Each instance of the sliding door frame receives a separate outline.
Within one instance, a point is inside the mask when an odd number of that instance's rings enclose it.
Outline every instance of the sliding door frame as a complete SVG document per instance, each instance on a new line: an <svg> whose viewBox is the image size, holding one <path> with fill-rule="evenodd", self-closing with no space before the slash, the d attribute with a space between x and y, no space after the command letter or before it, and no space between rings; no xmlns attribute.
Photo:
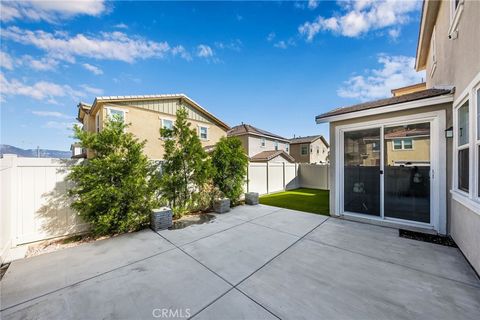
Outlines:
<svg viewBox="0 0 480 320"><path fill-rule="evenodd" d="M367 219L392 222L401 225L406 225L428 229L432 229L442 234L446 234L446 144L444 132L445 128L445 110L428 112L395 117L378 120L374 120L336 126L335 131L335 178L336 182L335 187L335 207L336 215L342 215L359 217ZM385 146L384 139L384 128L392 126L406 124L425 123L430 122L430 223L425 223L393 218L385 217L384 206L384 175L379 172L380 186L380 216L376 217L358 213L344 211L344 133L346 132L376 128L380 128L380 170L385 173L384 160L384 150Z"/></svg>

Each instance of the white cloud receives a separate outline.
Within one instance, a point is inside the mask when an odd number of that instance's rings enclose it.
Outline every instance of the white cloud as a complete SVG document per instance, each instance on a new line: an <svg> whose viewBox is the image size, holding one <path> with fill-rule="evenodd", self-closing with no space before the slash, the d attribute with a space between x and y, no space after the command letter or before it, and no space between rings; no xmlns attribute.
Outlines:
<svg viewBox="0 0 480 320"><path fill-rule="evenodd" d="M99 16L107 10L106 1L102 0L77 0L73 1L55 0L46 1L26 0L20 1L2 1L2 9L1 20L4 22L12 21L17 19L38 21L42 20L50 22L55 22L62 19L67 19L79 15Z"/></svg>
<svg viewBox="0 0 480 320"><path fill-rule="evenodd" d="M58 104L57 99L60 98L68 98L72 100L77 101L89 94L94 94L98 93L100 89L93 88L88 86L82 86L83 90L79 89L75 89L68 85L62 85L47 81L40 81L30 84L24 82L17 79L8 79L0 72L0 78L1 96L2 100L10 96L23 96L38 100L43 100L49 103Z"/></svg>
<svg viewBox="0 0 480 320"><path fill-rule="evenodd" d="M11 56L7 53L2 51L0 51L0 66L4 68L9 70L13 70L14 68L14 61Z"/></svg>
<svg viewBox="0 0 480 320"><path fill-rule="evenodd" d="M114 25L115 28L122 29L127 29L129 28L128 25L127 25L123 23L121 23Z"/></svg>
<svg viewBox="0 0 480 320"><path fill-rule="evenodd" d="M20 64L25 65L35 70L40 71L54 70L58 65L59 63L58 61L50 57L44 57L40 59L36 59L29 55L24 55L21 59L21 60Z"/></svg>
<svg viewBox="0 0 480 320"><path fill-rule="evenodd" d="M74 118L70 116L60 112L52 111L32 111L32 114L42 117L50 117L67 119Z"/></svg>
<svg viewBox="0 0 480 320"><path fill-rule="evenodd" d="M267 36L267 38L266 38L268 42L270 42L274 40L276 36L276 33L274 32L270 32Z"/></svg>
<svg viewBox="0 0 480 320"><path fill-rule="evenodd" d="M317 8L319 4L318 0L308 0L308 2L307 7L312 10Z"/></svg>
<svg viewBox="0 0 480 320"><path fill-rule="evenodd" d="M70 132L72 131L75 124L79 124L78 123L72 122L52 121L49 121L44 124L43 128L54 129L59 130L65 132Z"/></svg>
<svg viewBox="0 0 480 320"><path fill-rule="evenodd" d="M197 46L197 56L203 58L209 58L214 56L214 53L210 46L202 44Z"/></svg>
<svg viewBox="0 0 480 320"><path fill-rule="evenodd" d="M287 40L282 40L278 41L273 44L274 47L282 49L286 49L291 46L295 46L296 45L295 41L291 38Z"/></svg>
<svg viewBox="0 0 480 320"><path fill-rule="evenodd" d="M401 32L400 28L396 27L398 28L393 28L389 30L388 31L389 36L393 39L391 40L395 40L400 36Z"/></svg>
<svg viewBox="0 0 480 320"><path fill-rule="evenodd" d="M378 56L378 62L382 67L378 69L367 70L364 75L354 75L344 82L343 86L336 91L340 97L357 99L363 101L383 98L391 96L391 89L397 88L421 82L425 77L425 72L416 72L414 68L415 61L415 57L399 56L389 56L382 54Z"/></svg>
<svg viewBox="0 0 480 320"><path fill-rule="evenodd" d="M96 75L101 75L103 74L103 70L96 66L86 63L85 63L81 65L87 70L91 72Z"/></svg>
<svg viewBox="0 0 480 320"><path fill-rule="evenodd" d="M75 57L78 56L98 59L113 60L117 60L131 63L137 60L155 57L162 58L171 52L171 48L167 42L160 42L150 41L137 36L131 37L121 32L101 32L95 36L79 34L72 36L62 32L50 33L39 30L36 31L24 30L14 26L3 30L1 35L3 38L27 45L31 45L47 52L50 57L67 61L71 63L75 62Z"/></svg>
<svg viewBox="0 0 480 320"><path fill-rule="evenodd" d="M223 50L228 49L226 50L241 51L243 44L241 40L239 39L235 39L228 42L215 42L215 47Z"/></svg>
<svg viewBox="0 0 480 320"><path fill-rule="evenodd" d="M90 94L97 96L102 95L103 93L103 89L91 87L91 86L84 84L79 86L87 93Z"/></svg>
<svg viewBox="0 0 480 320"><path fill-rule="evenodd" d="M172 55L174 56L178 55L185 60L190 61L192 60L192 56L191 55L183 46L179 45L180 46L173 47L171 53L172 51Z"/></svg>
<svg viewBox="0 0 480 320"><path fill-rule="evenodd" d="M358 37L371 31L391 27L395 27L398 29L400 25L407 23L411 20L410 14L420 8L421 2L418 0L381 0L377 1L369 0L361 0L357 1L351 0L338 2L341 7L342 14L332 16L327 18L319 15L313 22L306 22L297 28L301 35L305 36L307 41L312 41L315 36L321 31L328 31L348 37Z"/></svg>

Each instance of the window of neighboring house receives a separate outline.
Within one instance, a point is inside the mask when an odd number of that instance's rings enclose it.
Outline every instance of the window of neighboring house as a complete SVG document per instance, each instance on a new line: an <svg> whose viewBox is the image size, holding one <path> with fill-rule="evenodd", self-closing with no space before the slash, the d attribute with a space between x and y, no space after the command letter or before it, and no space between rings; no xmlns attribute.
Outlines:
<svg viewBox="0 0 480 320"><path fill-rule="evenodd" d="M110 119L117 118L121 120L123 122L125 122L125 111L123 110L108 108L107 111L108 116Z"/></svg>
<svg viewBox="0 0 480 320"><path fill-rule="evenodd" d="M265 147L266 146L266 142L265 138L261 138L261 147Z"/></svg>
<svg viewBox="0 0 480 320"><path fill-rule="evenodd" d="M413 149L413 140L411 139L394 139L393 142L393 149L396 150L409 150Z"/></svg>
<svg viewBox="0 0 480 320"><path fill-rule="evenodd" d="M461 191L469 192L469 127L469 101L467 100L457 111L458 130L457 135L457 183L458 189L463 190Z"/></svg>
<svg viewBox="0 0 480 320"><path fill-rule="evenodd" d="M317 145L316 150L317 156L320 152L320 147L318 146Z"/></svg>
<svg viewBox="0 0 480 320"><path fill-rule="evenodd" d="M96 115L95 126L97 134L100 130L100 110Z"/></svg>
<svg viewBox="0 0 480 320"><path fill-rule="evenodd" d="M301 145L301 155L308 155L308 145Z"/></svg>
<svg viewBox="0 0 480 320"><path fill-rule="evenodd" d="M199 129L199 135L201 140L207 140L208 138L208 128L203 126L200 126Z"/></svg>
<svg viewBox="0 0 480 320"><path fill-rule="evenodd" d="M289 146L290 145L286 144L286 151L288 154L289 150Z"/></svg>
<svg viewBox="0 0 480 320"><path fill-rule="evenodd" d="M275 150L278 150L278 141L275 141L274 146Z"/></svg>
<svg viewBox="0 0 480 320"><path fill-rule="evenodd" d="M164 129L172 130L173 128L173 121L171 120L165 119L161 119L161 128ZM161 137L164 139L168 139L170 134L171 133L165 133L165 135Z"/></svg>
<svg viewBox="0 0 480 320"><path fill-rule="evenodd" d="M457 31L459 22L464 8L465 0L450 0L450 26L448 32L449 38L454 40L457 36L453 34Z"/></svg>
<svg viewBox="0 0 480 320"><path fill-rule="evenodd" d="M437 63L437 54L436 35L436 27L435 25L432 32L431 45L431 67L430 76L434 76L433 75L436 69Z"/></svg>

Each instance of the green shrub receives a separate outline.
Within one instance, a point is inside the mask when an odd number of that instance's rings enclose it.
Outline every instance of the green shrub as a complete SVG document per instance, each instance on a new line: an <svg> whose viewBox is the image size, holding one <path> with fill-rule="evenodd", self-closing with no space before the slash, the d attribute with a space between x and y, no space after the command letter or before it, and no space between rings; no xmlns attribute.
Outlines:
<svg viewBox="0 0 480 320"><path fill-rule="evenodd" d="M217 143L212 154L212 165L214 169L213 180L214 185L222 192L224 196L230 199L233 204L237 203L241 195L242 194L247 172L248 158L239 139L235 137L224 138L223 138Z"/></svg>
<svg viewBox="0 0 480 320"><path fill-rule="evenodd" d="M140 229L148 223L151 210L156 203L157 180L154 174L154 166L149 163L147 158L143 153L144 142L140 142L130 133L125 132L126 126L120 118L114 118L107 122L103 130L98 133L85 132L75 125L74 135L83 147L93 151L94 157L71 168L67 179L73 182L73 187L68 191L73 200L72 207L77 210L82 218L91 225L92 232L99 235L127 232Z"/></svg>
<svg viewBox="0 0 480 320"><path fill-rule="evenodd" d="M161 128L160 132L161 136L164 140L165 153L162 167L161 188L162 196L167 200L177 218L188 212L204 209L202 206L201 195L205 193L211 178L211 166L209 158L202 146L196 130L190 128L190 124L187 120L188 114L186 108L181 108L177 111L176 120L172 129Z"/></svg>

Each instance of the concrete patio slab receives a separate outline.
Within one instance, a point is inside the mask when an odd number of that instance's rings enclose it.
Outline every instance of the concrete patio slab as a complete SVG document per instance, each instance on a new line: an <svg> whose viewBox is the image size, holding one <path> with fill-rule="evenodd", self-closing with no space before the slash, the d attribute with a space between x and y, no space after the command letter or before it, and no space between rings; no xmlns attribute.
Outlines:
<svg viewBox="0 0 480 320"><path fill-rule="evenodd" d="M269 260L300 238L251 223L247 223L228 230L200 240L182 247L185 251L232 284L236 284L259 268Z"/></svg>
<svg viewBox="0 0 480 320"><path fill-rule="evenodd" d="M469 265L458 248L450 247L409 239L399 237L397 229L382 227L337 219L330 219L306 237L309 239L362 254L409 267L436 275L455 280L478 285L478 279L474 271Z"/></svg>
<svg viewBox="0 0 480 320"><path fill-rule="evenodd" d="M329 319L480 319L480 281L473 276L471 268L456 249L399 238L398 230L329 218L265 206L237 207L232 212L217 216L216 224L195 225L168 233L173 243L191 242L177 248L159 235L149 230L84 245L12 263L1 283L0 319L85 319L114 318L153 319L152 311L159 317L214 319L324 318ZM179 237L173 234L181 230Z"/></svg>
<svg viewBox="0 0 480 320"><path fill-rule="evenodd" d="M12 262L1 282L1 309L5 308L18 303L59 289L111 270L145 258L174 248L175 247L149 229L138 232L85 244L51 253Z"/></svg>
<svg viewBox="0 0 480 320"><path fill-rule="evenodd" d="M240 219L232 215L226 214L215 214L215 219L207 223L201 224L194 224L187 227L183 229L169 230L164 230L157 232L163 237L164 237L176 245L181 246L211 235L228 229L240 224L245 223L245 220Z"/></svg>
<svg viewBox="0 0 480 320"><path fill-rule="evenodd" d="M223 215L229 216L233 216L237 218L242 220L249 221L256 218L267 215L273 212L281 210L282 208L264 205L258 204L260 205L246 205L234 207L229 213Z"/></svg>
<svg viewBox="0 0 480 320"><path fill-rule="evenodd" d="M242 320L263 319L268 320L277 318L259 305L235 289L233 289L191 319L200 320L224 319L235 320Z"/></svg>
<svg viewBox="0 0 480 320"><path fill-rule="evenodd" d="M300 237L306 234L329 218L326 216L301 212L287 209L283 209L264 216L260 217L250 221L250 222L295 235Z"/></svg>
<svg viewBox="0 0 480 320"><path fill-rule="evenodd" d="M152 312L160 314L163 308L177 313L177 319L181 313L185 318L201 310L227 291L231 289L229 285L179 250L176 249L108 273L95 278L25 303L2 312L2 319L51 319L55 318L66 319L153 319Z"/></svg>
<svg viewBox="0 0 480 320"><path fill-rule="evenodd" d="M476 319L480 316L480 292L479 288L386 262L311 241L303 239L273 261L238 286L240 290L282 319L315 319L320 317L327 319Z"/></svg>

